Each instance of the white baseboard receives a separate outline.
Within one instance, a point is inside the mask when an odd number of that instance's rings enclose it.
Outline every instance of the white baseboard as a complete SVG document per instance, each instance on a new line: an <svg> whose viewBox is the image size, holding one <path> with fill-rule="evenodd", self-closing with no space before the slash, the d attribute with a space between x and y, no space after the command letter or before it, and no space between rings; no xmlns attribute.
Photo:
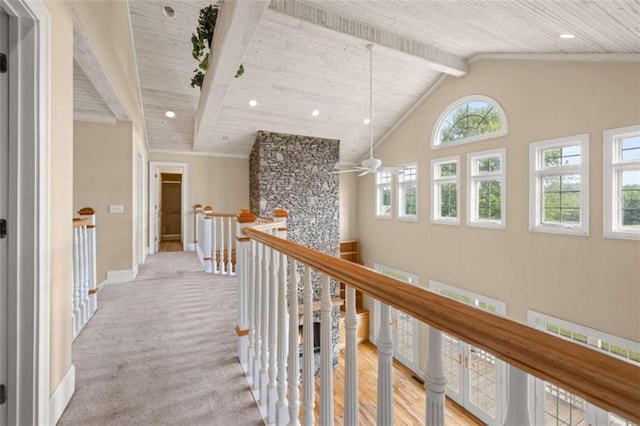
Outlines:
<svg viewBox="0 0 640 426"><path fill-rule="evenodd" d="M137 275L137 268L134 269L124 270L107 271L107 277L106 284L116 284L129 282L134 280Z"/></svg>
<svg viewBox="0 0 640 426"><path fill-rule="evenodd" d="M187 248L188 251L194 251L196 250L195 245L195 243L188 243Z"/></svg>
<svg viewBox="0 0 640 426"><path fill-rule="evenodd" d="M50 397L49 404L49 425L55 425L62 415L75 391L75 366L72 364L62 380Z"/></svg>

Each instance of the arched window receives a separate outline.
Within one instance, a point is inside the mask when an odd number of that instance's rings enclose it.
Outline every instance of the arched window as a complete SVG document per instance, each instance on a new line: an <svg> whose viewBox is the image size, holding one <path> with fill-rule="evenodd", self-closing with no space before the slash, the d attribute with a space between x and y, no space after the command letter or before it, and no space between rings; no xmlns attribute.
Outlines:
<svg viewBox="0 0 640 426"><path fill-rule="evenodd" d="M473 95L458 100L452 104L441 114L435 127L432 142L433 148L462 143L467 143L505 135L507 131L507 121L503 110L498 103L489 97L478 95Z"/></svg>

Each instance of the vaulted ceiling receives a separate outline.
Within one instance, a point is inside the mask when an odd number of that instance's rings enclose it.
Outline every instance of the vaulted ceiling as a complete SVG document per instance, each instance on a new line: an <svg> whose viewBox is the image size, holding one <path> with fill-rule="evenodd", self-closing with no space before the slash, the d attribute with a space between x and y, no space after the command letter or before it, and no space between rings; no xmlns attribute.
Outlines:
<svg viewBox="0 0 640 426"><path fill-rule="evenodd" d="M368 149L369 130L364 121L368 116L368 83L369 59L366 45L374 40L374 140L382 138L443 74L462 75L466 72L469 58L482 53L528 53L563 54L640 53L640 2L633 0L492 0L426 0L416 1L359 0L272 0L259 22L242 60L246 74L231 81L219 102L221 106L196 150L222 155L248 156L258 130L300 134L341 140L341 162L358 162ZM196 27L200 9L210 2L200 0L131 0L130 7L148 139L151 150L190 151L194 150L194 131L200 91L190 87L190 80L197 63L192 57L191 34ZM163 12L163 6L170 6L175 12L172 18ZM163 114L169 109L177 114L172 120ZM559 34L574 34L572 39L561 38ZM251 99L258 101L255 107L248 105Z"/></svg>

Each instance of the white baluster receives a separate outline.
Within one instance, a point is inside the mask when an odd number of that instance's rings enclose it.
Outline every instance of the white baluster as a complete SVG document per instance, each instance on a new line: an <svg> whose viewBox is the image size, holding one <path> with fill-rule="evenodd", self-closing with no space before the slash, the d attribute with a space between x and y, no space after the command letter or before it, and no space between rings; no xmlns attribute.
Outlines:
<svg viewBox="0 0 640 426"><path fill-rule="evenodd" d="M428 355L428 359L426 371L424 376L426 393L426 415L425 417L427 426L443 426L445 423L445 393L447 380L444 373L443 364L442 333L433 327L429 325Z"/></svg>
<svg viewBox="0 0 640 426"><path fill-rule="evenodd" d="M262 318L261 314L262 300L262 261L264 249L261 243L256 243L256 252L254 268L255 274L254 300L255 304L254 313L255 337L254 342L254 348L255 354L254 359L253 382L253 388L259 392L260 388L260 377L261 355L262 348L261 344L262 340Z"/></svg>
<svg viewBox="0 0 640 426"><path fill-rule="evenodd" d="M299 385L300 381L299 360L299 342L298 338L299 328L298 297L296 267L297 263L294 259L290 259L289 270L289 352L288 375L289 397L289 425L298 425L299 407Z"/></svg>
<svg viewBox="0 0 640 426"><path fill-rule="evenodd" d="M267 422L270 424L275 422L276 414L276 403L278 396L276 384L277 376L277 371L278 317L277 319L278 311L278 267L279 253L273 249L270 249L271 254L269 267L270 271L269 302L269 366L268 371L269 379L267 395Z"/></svg>
<svg viewBox="0 0 640 426"><path fill-rule="evenodd" d="M333 385L333 372L332 327L332 305L330 291L330 278L324 274L321 301L321 356L320 379L320 417L319 421L321 425L334 425Z"/></svg>
<svg viewBox="0 0 640 426"><path fill-rule="evenodd" d="M288 418L286 392L287 388L287 367L286 362L287 358L288 334L287 326L288 322L287 313L286 288L287 280L286 282L287 259L283 253L280 253L279 263L278 294L278 346L277 350L278 356L278 381L277 385L278 395L278 400L276 406L276 425L286 425Z"/></svg>
<svg viewBox="0 0 640 426"><path fill-rule="evenodd" d="M345 325L346 343L345 347L344 408L344 425L359 425L359 401L358 378L358 354L357 331L356 292L354 287L346 287L346 310Z"/></svg>
<svg viewBox="0 0 640 426"><path fill-rule="evenodd" d="M79 227L73 227L73 259L74 263L73 286L73 316L72 320L73 324L73 336L76 337L80 329L80 316L81 318L79 299L79 289L80 283L79 264L80 266L79 257Z"/></svg>
<svg viewBox="0 0 640 426"><path fill-rule="evenodd" d="M86 315L85 299L84 295L85 291L86 277L85 269L86 265L85 261L84 238L85 237L83 230L84 226L77 227L78 241L78 270L79 280L78 289L79 297L78 295L79 305L79 327L78 331L82 330L86 322Z"/></svg>
<svg viewBox="0 0 640 426"><path fill-rule="evenodd" d="M215 271L212 267L212 250L211 246L212 224L213 218L207 214L204 219L204 247L203 254L204 266L205 272L211 273Z"/></svg>
<svg viewBox="0 0 640 426"><path fill-rule="evenodd" d="M270 250L266 245L263 245L262 274L261 318L262 324L261 329L262 333L261 340L261 358L260 381L260 404L263 405L267 403L268 397L267 391L268 377L269 342L269 284L269 272Z"/></svg>
<svg viewBox="0 0 640 426"><path fill-rule="evenodd" d="M86 325L89 319L89 299L88 295L89 285L89 274L88 243L87 226L85 225L81 227L82 243L81 247L82 251L82 284L81 288L82 316L83 314L82 326Z"/></svg>
<svg viewBox="0 0 640 426"><path fill-rule="evenodd" d="M88 292L89 318L93 315L97 309L97 297L96 290L97 286L96 253L96 219L95 210L88 208L83 208L78 213L84 216L89 220L89 224L87 227L88 249L88 268L89 266L88 275Z"/></svg>
<svg viewBox="0 0 640 426"><path fill-rule="evenodd" d="M213 229L212 242L213 250L212 248L213 269L213 273L217 274L221 273L221 269L222 253L223 247L218 248L218 230L217 221L218 223L217 217L213 217Z"/></svg>
<svg viewBox="0 0 640 426"><path fill-rule="evenodd" d="M256 277L255 272L255 264L256 260L255 258L256 244L254 240L250 242L248 261L249 276L248 283L248 322L249 326L248 345L248 353L247 358L248 362L247 369L247 373L249 377L249 381L253 388L254 380L254 366L255 348L254 344L255 334L255 303L254 298Z"/></svg>
<svg viewBox="0 0 640 426"><path fill-rule="evenodd" d="M228 240L227 263L227 274L230 275L234 275L233 269L232 256L232 236L231 232L232 228L232 219L233 218L229 217L227 218L228 224Z"/></svg>
<svg viewBox="0 0 640 426"><path fill-rule="evenodd" d="M219 274L223 274L227 273L224 258L226 242L225 236L224 217L220 217L220 240L219 263Z"/></svg>
<svg viewBox="0 0 640 426"><path fill-rule="evenodd" d="M304 305L303 328L303 405L304 410L303 415L303 425L308 426L314 424L315 392L315 379L314 344L313 291L311 283L312 276L310 267L305 266L304 271L304 280L303 299Z"/></svg>
<svg viewBox="0 0 640 426"><path fill-rule="evenodd" d="M391 337L391 333L389 317L389 306L380 302L380 321L377 345L378 359L378 381L377 404L377 425L393 425L393 372L392 367L393 345Z"/></svg>
<svg viewBox="0 0 640 426"><path fill-rule="evenodd" d="M508 365L508 401L507 412L504 425L517 425L528 426L532 424L529 414L528 407L528 391L527 374L516 367Z"/></svg>

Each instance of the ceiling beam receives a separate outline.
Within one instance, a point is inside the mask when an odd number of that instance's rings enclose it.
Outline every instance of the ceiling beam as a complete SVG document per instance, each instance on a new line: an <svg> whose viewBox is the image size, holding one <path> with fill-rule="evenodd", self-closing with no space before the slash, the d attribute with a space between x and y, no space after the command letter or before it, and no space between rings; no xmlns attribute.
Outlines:
<svg viewBox="0 0 640 426"><path fill-rule="evenodd" d="M126 121L130 120L125 108L112 85L90 43L87 35L76 17L74 15L74 49L73 56L77 63L109 108L117 120Z"/></svg>
<svg viewBox="0 0 640 426"><path fill-rule="evenodd" d="M454 76L464 76L468 70L468 63L466 59L417 41L406 38L363 22L357 21L297 0L273 0L270 5L270 9L331 30L335 31L407 54L420 58L429 63L430 68Z"/></svg>
<svg viewBox="0 0 640 426"><path fill-rule="evenodd" d="M202 150L205 146L207 137L221 109L224 99L261 20L269 5L269 0L223 0L219 12L214 33L213 42L208 67L203 83L195 120L194 138L193 147L194 151Z"/></svg>

